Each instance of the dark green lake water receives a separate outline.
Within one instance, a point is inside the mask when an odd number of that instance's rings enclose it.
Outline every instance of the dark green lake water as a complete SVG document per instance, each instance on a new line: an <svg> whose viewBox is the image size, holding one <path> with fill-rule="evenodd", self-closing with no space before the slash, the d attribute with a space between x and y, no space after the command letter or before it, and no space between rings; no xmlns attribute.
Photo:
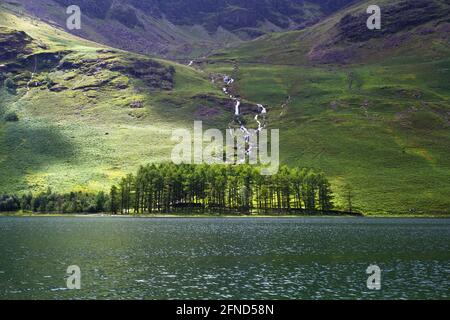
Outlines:
<svg viewBox="0 0 450 320"><path fill-rule="evenodd" d="M0 299L11 299L229 299L380 299L419 298L450 299L450 219L411 219L319 218L289 219L142 219L120 218L20 218L0 217ZM367 266L377 264L382 270L382 291L372 291L367 288ZM81 269L82 290L67 290L66 285L66 270L69 265L78 265Z"/></svg>

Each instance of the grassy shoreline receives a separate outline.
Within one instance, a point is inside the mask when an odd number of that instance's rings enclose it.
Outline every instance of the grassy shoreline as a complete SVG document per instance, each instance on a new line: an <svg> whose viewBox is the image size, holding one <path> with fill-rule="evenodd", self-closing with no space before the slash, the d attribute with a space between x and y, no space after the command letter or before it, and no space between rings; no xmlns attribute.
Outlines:
<svg viewBox="0 0 450 320"><path fill-rule="evenodd" d="M0 217L66 217L89 218L145 218L149 219L156 218L214 218L238 218L242 219L263 218L281 218L285 219L302 218L356 218L354 219L363 218L416 218L431 219L429 218L437 219L441 218L450 219L450 213L442 214L373 214L360 216L344 215L288 215L284 214L278 215L229 215L207 214L169 214L137 215L122 215L100 214L60 214L56 213L42 214L38 214L26 212L17 212L15 213L0 213Z"/></svg>

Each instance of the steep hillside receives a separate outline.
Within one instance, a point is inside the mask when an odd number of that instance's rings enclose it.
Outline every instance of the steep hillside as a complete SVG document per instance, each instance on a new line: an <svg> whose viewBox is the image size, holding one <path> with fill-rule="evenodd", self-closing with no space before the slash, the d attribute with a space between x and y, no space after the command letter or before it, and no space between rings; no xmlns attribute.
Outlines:
<svg viewBox="0 0 450 320"><path fill-rule="evenodd" d="M0 173L0 192L16 192L44 190L50 185L65 191L78 190L106 190L123 175L134 170L141 164L169 159L174 142L170 141L173 128L184 127L192 128L194 118L203 120L216 127L228 121L232 108L219 89L212 85L207 75L185 66L116 50L83 40L28 16L18 16L0 8Z"/></svg>
<svg viewBox="0 0 450 320"><path fill-rule="evenodd" d="M283 163L322 169L331 178L336 195L335 201L339 209L348 209L350 197L353 207L366 213L448 213L450 206L450 47L450 29L449 6L446 1L379 1L383 14L382 31L370 31L365 28L367 1L347 8L304 30L270 34L195 61L202 70L106 47L68 34L63 30L25 15L0 10L0 170L0 191L42 190L53 184L63 191L105 189L125 173L134 171L139 164L168 159L173 145L169 138L174 127L191 127L194 119L203 119L208 127L226 128L234 109L221 90L210 82L211 77L222 73L232 75L235 80L230 89L234 95L242 97L244 103L261 103L267 108L269 128L279 128L281 135L281 155ZM226 34L238 34L230 28ZM95 22L106 21L97 16ZM108 31L112 36L122 33Z"/></svg>
<svg viewBox="0 0 450 320"><path fill-rule="evenodd" d="M163 1L155 0L42 0L38 1L20 0L9 0L10 8L20 11L24 10L33 15L62 26L66 24L66 7L70 5L79 5L83 14L82 29L73 33L83 37L123 49L136 52L183 59L200 56L226 44L254 38L270 32L302 28L346 5L354 0L312 0L262 0L243 1L237 0L167 0Z"/></svg>
<svg viewBox="0 0 450 320"><path fill-rule="evenodd" d="M239 65L235 90L248 99L267 105L270 127L281 129L281 155L284 162L293 165L300 164L323 168L327 174L333 177L333 185L338 194L336 201L342 207L348 207L348 194L352 199L355 206L367 213L397 212L401 213L450 212L450 71L450 25L449 4L445 1L379 1L383 13L381 31L371 31L366 28L368 2L352 6L305 30L272 34L217 53L204 61L204 68L210 72L222 71L231 72L234 65Z"/></svg>
<svg viewBox="0 0 450 320"><path fill-rule="evenodd" d="M366 21L369 15L365 13L370 2L364 1L339 12L310 28L304 30L270 34L252 41L241 44L224 52L219 52L216 56L218 60L238 58L242 62L278 64L306 65L335 64L335 65L377 62L393 56L423 56L423 59L434 60L444 57L448 49L448 39L450 12L450 4L444 0L420 0L400 1L378 1L382 11L382 30L367 30Z"/></svg>

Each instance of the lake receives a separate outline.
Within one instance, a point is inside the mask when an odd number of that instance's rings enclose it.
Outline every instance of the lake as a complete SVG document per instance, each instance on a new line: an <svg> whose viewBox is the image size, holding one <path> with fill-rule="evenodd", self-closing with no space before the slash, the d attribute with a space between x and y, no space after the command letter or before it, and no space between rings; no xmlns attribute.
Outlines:
<svg viewBox="0 0 450 320"><path fill-rule="evenodd" d="M46 217L30 218L0 217L0 299L450 299L450 219L322 218L237 218L173 219ZM371 264L381 267L381 291L368 290L366 270ZM81 270L81 290L67 290L67 267L77 265Z"/></svg>

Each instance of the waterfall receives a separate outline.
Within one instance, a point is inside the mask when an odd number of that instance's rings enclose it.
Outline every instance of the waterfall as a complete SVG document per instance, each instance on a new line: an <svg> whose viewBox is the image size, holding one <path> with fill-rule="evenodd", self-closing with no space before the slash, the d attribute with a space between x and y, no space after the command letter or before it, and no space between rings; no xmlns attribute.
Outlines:
<svg viewBox="0 0 450 320"><path fill-rule="evenodd" d="M252 135L248 129L243 125L240 119L241 114L240 109L241 104L241 100L232 95L229 91L229 87L236 81L231 77L226 75L222 78L225 85L222 89L225 94L229 96L231 100L235 101L235 116L239 123L241 132L243 132L245 141L247 145L245 151L246 155L250 155L253 149L253 145L250 143ZM264 120L267 113L267 109L261 104L257 104L258 112L255 116L255 120L258 126L256 130L257 133L261 132L265 127L265 120L263 124L258 117L263 116ZM230 132L233 132L231 128L230 127Z"/></svg>

